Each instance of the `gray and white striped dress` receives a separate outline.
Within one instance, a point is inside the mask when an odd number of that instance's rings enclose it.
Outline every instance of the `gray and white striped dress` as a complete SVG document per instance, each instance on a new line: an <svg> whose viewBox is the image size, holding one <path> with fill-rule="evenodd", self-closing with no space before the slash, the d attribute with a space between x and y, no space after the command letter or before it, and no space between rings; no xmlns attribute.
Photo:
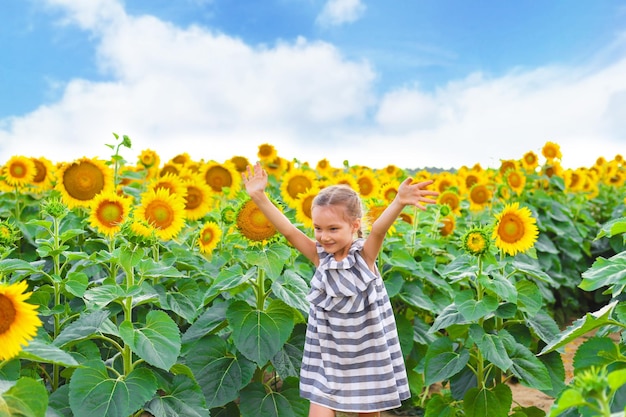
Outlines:
<svg viewBox="0 0 626 417"><path fill-rule="evenodd" d="M387 410L399 407L402 400L408 399L410 395L403 356L400 347L395 320L390 301L380 274L371 272L361 255L364 239L357 239L353 243L346 258L338 262L318 244L317 248L320 262L311 281L311 290L307 297L311 305L309 315L300 379L300 395L314 403L339 411L348 412L373 412Z"/></svg>

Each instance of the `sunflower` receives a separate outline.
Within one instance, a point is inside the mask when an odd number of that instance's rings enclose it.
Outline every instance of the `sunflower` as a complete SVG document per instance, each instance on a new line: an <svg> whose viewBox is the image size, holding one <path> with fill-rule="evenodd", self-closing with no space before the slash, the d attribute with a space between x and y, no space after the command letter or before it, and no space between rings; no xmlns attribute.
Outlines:
<svg viewBox="0 0 626 417"><path fill-rule="evenodd" d="M452 211L457 214L460 214L461 209L460 198L459 194L455 190L451 189L447 189L439 194L437 201L437 205L445 205L449 206Z"/></svg>
<svg viewBox="0 0 626 417"><path fill-rule="evenodd" d="M233 156L229 160L235 168L236 171L241 173L246 171L248 166L251 165L249 161L246 157L242 156Z"/></svg>
<svg viewBox="0 0 626 417"><path fill-rule="evenodd" d="M463 249L468 253L475 256L481 256L489 251L491 244L491 239L487 230L482 227L473 227L464 233L461 239Z"/></svg>
<svg viewBox="0 0 626 417"><path fill-rule="evenodd" d="M183 152L183 153L178 154L171 158L170 162L184 166L191 162L192 160L190 156L187 152Z"/></svg>
<svg viewBox="0 0 626 417"><path fill-rule="evenodd" d="M380 204L380 202L375 199L371 199L366 202L366 207L367 209L363 218L363 228L370 230L375 221L380 217L388 205L386 204ZM396 233L396 228L393 223L389 228L387 234L392 235Z"/></svg>
<svg viewBox="0 0 626 417"><path fill-rule="evenodd" d="M266 144L262 144L258 147L258 151L257 155L261 161L266 162L275 160L278 156L278 155L277 151L273 145L265 143Z"/></svg>
<svg viewBox="0 0 626 417"><path fill-rule="evenodd" d="M352 175L345 173L340 172L334 175L332 179L329 181L328 185L332 184L333 185L343 184L348 186L354 190L358 192L359 188L356 178Z"/></svg>
<svg viewBox="0 0 626 417"><path fill-rule="evenodd" d="M526 182L526 177L523 172L516 169L506 171L505 178L508 185L516 194L520 195L524 189Z"/></svg>
<svg viewBox="0 0 626 417"><path fill-rule="evenodd" d="M331 173L334 169L326 158L319 160L316 165L316 170L320 176L326 176Z"/></svg>
<svg viewBox="0 0 626 417"><path fill-rule="evenodd" d="M382 185L380 189L380 197L386 201L386 202L391 203L396 196L398 192L399 184L395 181L391 182L389 182Z"/></svg>
<svg viewBox="0 0 626 417"><path fill-rule="evenodd" d="M295 205L296 212L295 216L296 220L300 222L305 227L311 229L313 228L312 211L311 209L313 200L319 192L319 188L314 187L299 195Z"/></svg>
<svg viewBox="0 0 626 417"><path fill-rule="evenodd" d="M356 180L358 187L358 191L362 198L372 198L378 196L380 188L380 182L371 170L363 170L357 175Z"/></svg>
<svg viewBox="0 0 626 417"><path fill-rule="evenodd" d="M77 207L88 207L93 199L100 193L114 190L114 180L112 170L103 162L94 158L92 159L84 157L71 163L66 163L62 164L58 171L57 178L58 182L54 188L60 192L64 201L70 208Z"/></svg>
<svg viewBox="0 0 626 417"><path fill-rule="evenodd" d="M271 175L278 179L282 177L285 173L289 171L290 165L289 161L281 157L277 157L271 160L264 161L263 166L269 175Z"/></svg>
<svg viewBox="0 0 626 417"><path fill-rule="evenodd" d="M526 153L522 156L521 162L522 166L528 171L533 171L537 168L538 164L538 157L534 152L530 151Z"/></svg>
<svg viewBox="0 0 626 417"><path fill-rule="evenodd" d="M27 286L25 280L14 284L0 284L0 347L0 361L8 360L18 355L21 350L29 341L33 339L42 323L37 314L36 309L38 307L25 301L30 297L31 292L26 292Z"/></svg>
<svg viewBox="0 0 626 417"><path fill-rule="evenodd" d="M205 216L211 209L213 205L212 195L212 191L210 187L200 179L192 179L182 184L186 189L185 194L185 206L186 218L189 220L197 220Z"/></svg>
<svg viewBox="0 0 626 417"><path fill-rule="evenodd" d="M152 189L153 190L163 189L167 190L171 194L176 194L184 198L187 190L184 184L183 180L179 175L171 173L166 173L166 174L152 180L148 185L148 190Z"/></svg>
<svg viewBox="0 0 626 417"><path fill-rule="evenodd" d="M123 223L129 216L132 202L130 197L120 195L114 192L100 193L92 200L90 207L91 209L89 219L90 225L106 236L111 237L119 233Z"/></svg>
<svg viewBox="0 0 626 417"><path fill-rule="evenodd" d="M583 168L579 168L575 170L568 169L570 170L565 170L563 174L565 182L565 185L567 189L574 192L583 190L584 184L587 175Z"/></svg>
<svg viewBox="0 0 626 417"><path fill-rule="evenodd" d="M32 183L37 172L35 163L30 158L22 156L13 156L8 160L1 173L5 176L5 180L8 185L15 187L23 187Z"/></svg>
<svg viewBox="0 0 626 417"><path fill-rule="evenodd" d="M40 191L47 191L52 189L54 184L55 178L55 166L49 160L44 157L37 158L31 158L35 165L36 172L34 177L31 183Z"/></svg>
<svg viewBox="0 0 626 417"><path fill-rule="evenodd" d="M300 169L293 169L282 177L280 187L282 199L291 207L296 207L298 198L299 195L306 192L314 186L316 178L314 173L310 170Z"/></svg>
<svg viewBox="0 0 626 417"><path fill-rule="evenodd" d="M250 198L240 205L237 214L236 225L240 233L253 244L263 243L272 240L277 234L277 230L261 211L255 203Z"/></svg>
<svg viewBox="0 0 626 417"><path fill-rule="evenodd" d="M449 214L446 216L441 218L440 222L441 224L439 228L440 235L444 237L449 236L453 234L456 227L456 218L453 214Z"/></svg>
<svg viewBox="0 0 626 417"><path fill-rule="evenodd" d="M486 184L477 183L472 186L469 191L470 209L476 211L483 209L491 200L492 194L489 188Z"/></svg>
<svg viewBox="0 0 626 417"><path fill-rule="evenodd" d="M227 161L222 164L212 161L213 162L206 163L201 170L201 174L205 182L214 192L221 193L227 188L234 192L238 191L241 175L236 169L233 164Z"/></svg>
<svg viewBox="0 0 626 417"><path fill-rule="evenodd" d="M548 160L560 159L562 156L561 150L559 145L555 143L548 141L544 144L544 145L541 151L542 155Z"/></svg>
<svg viewBox="0 0 626 417"><path fill-rule="evenodd" d="M156 236L163 240L168 240L176 236L185 225L185 202L183 197L171 194L165 189L160 189L156 190L149 190L141 195L141 203L135 210L135 219L141 222L145 222L154 228Z"/></svg>
<svg viewBox="0 0 626 417"><path fill-rule="evenodd" d="M442 172L436 175L433 179L434 181L433 188L440 193L442 193L449 189L449 188L458 186L458 178L451 173L446 171L442 171Z"/></svg>
<svg viewBox="0 0 626 417"><path fill-rule="evenodd" d="M222 234L220 227L214 222L206 222L202 228L199 233L197 242L201 252L206 254L210 254L217 246Z"/></svg>
<svg viewBox="0 0 626 417"><path fill-rule="evenodd" d="M154 151L150 149L144 149L140 154L138 158L138 162L142 167L147 169L158 168L160 164L160 158L158 154Z"/></svg>
<svg viewBox="0 0 626 417"><path fill-rule="evenodd" d="M184 167L181 165L171 161L169 161L163 165L159 171L158 176L164 176L170 173L175 175L179 175L183 169Z"/></svg>
<svg viewBox="0 0 626 417"><path fill-rule="evenodd" d="M510 170L517 170L517 162L514 160L501 160L501 164L499 170L500 175L504 175Z"/></svg>
<svg viewBox="0 0 626 417"><path fill-rule="evenodd" d="M563 169L560 163L556 160L553 161L545 164L542 168L542 174L550 178L554 176L558 177L562 177L563 173Z"/></svg>
<svg viewBox="0 0 626 417"><path fill-rule="evenodd" d="M532 216L530 209L526 207L519 207L519 203L515 202L505 206L501 213L496 215L496 223L492 236L495 241L495 245L505 253L512 255L525 252L533 246L538 236L538 229L536 225L536 221Z"/></svg>

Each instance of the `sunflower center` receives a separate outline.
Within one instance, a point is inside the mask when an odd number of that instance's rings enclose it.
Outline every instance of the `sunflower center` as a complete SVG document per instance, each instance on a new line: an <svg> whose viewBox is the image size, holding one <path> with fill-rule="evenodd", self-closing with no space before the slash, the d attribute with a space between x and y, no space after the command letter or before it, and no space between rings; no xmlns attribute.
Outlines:
<svg viewBox="0 0 626 417"><path fill-rule="evenodd" d="M459 206L459 199L457 195L452 193L444 193L440 201L441 204L447 204L452 210L456 210Z"/></svg>
<svg viewBox="0 0 626 417"><path fill-rule="evenodd" d="M201 238L202 244L206 246L207 245L211 243L214 239L215 235L212 229L208 228L206 228L203 232L200 238Z"/></svg>
<svg viewBox="0 0 626 417"><path fill-rule="evenodd" d="M243 205L238 214L237 221L237 226L243 235L250 240L255 241L262 241L270 238L276 233L276 229L274 227L256 205L250 200Z"/></svg>
<svg viewBox="0 0 626 417"><path fill-rule="evenodd" d="M303 214L310 219L312 219L312 204L314 197L312 196L308 196L307 198L302 201L301 205Z"/></svg>
<svg viewBox="0 0 626 417"><path fill-rule="evenodd" d="M303 176L298 175L292 178L289 182L287 186L287 191L290 196L295 199L300 194L308 190L312 185L309 179Z"/></svg>
<svg viewBox="0 0 626 417"><path fill-rule="evenodd" d="M498 229L498 234L501 240L507 243L514 243L518 241L523 238L525 232L524 225L523 221L518 216L511 214L505 214L501 220Z"/></svg>
<svg viewBox="0 0 626 417"><path fill-rule="evenodd" d="M358 181L359 189L362 195L367 196L368 196L373 192L374 188L372 181L368 178L364 177L366 178L360 178Z"/></svg>
<svg viewBox="0 0 626 417"><path fill-rule="evenodd" d="M13 178L23 178L27 175L28 171L27 167L23 164L18 162L14 163L11 163L9 169L10 173Z"/></svg>
<svg viewBox="0 0 626 417"><path fill-rule="evenodd" d="M33 160L36 169L35 172L35 176L33 179L33 183L37 184L42 182L46 179L47 170L44 164L38 160L34 159Z"/></svg>
<svg viewBox="0 0 626 417"><path fill-rule="evenodd" d="M273 147L269 145L261 145L259 148L258 155L261 157L268 157L272 155L273 151Z"/></svg>
<svg viewBox="0 0 626 417"><path fill-rule="evenodd" d="M154 201L148 205L145 210L145 216L148 222L154 227L158 229L166 229L173 223L175 216L174 212L172 210L171 206L161 201Z"/></svg>
<svg viewBox="0 0 626 417"><path fill-rule="evenodd" d="M489 193L485 187L481 186L473 186L470 195L473 202L477 204L486 204L489 199L490 198Z"/></svg>
<svg viewBox="0 0 626 417"><path fill-rule="evenodd" d="M232 178L230 172L225 168L221 166L216 166L207 170L205 177L206 182L214 191L219 192L221 191L223 187L230 187L232 184Z"/></svg>
<svg viewBox="0 0 626 417"><path fill-rule="evenodd" d="M468 236L466 244L469 250L473 253L479 253L483 252L486 246L486 242L484 236L479 233L472 233Z"/></svg>
<svg viewBox="0 0 626 417"><path fill-rule="evenodd" d="M9 298L2 294L0 294L0 335L4 334L8 330L15 321L16 311L14 306L12 302Z"/></svg>
<svg viewBox="0 0 626 417"><path fill-rule="evenodd" d="M384 194L384 198L388 201L392 201L396 196L397 195L397 191L395 188L391 188L387 190L386 190Z"/></svg>
<svg viewBox="0 0 626 417"><path fill-rule="evenodd" d="M100 223L104 224L110 227L118 225L123 221L123 215L124 211L123 206L119 202L113 201L106 201L101 204L97 212L97 217Z"/></svg>
<svg viewBox="0 0 626 417"><path fill-rule="evenodd" d="M73 165L66 170L63 177L63 184L68 194L75 199L86 201L93 199L104 187L105 178L101 170L96 166L88 162L84 162Z"/></svg>
<svg viewBox="0 0 626 417"><path fill-rule="evenodd" d="M522 185L522 180L518 172L512 172L508 177L508 182L510 186L514 188L519 187Z"/></svg>
<svg viewBox="0 0 626 417"><path fill-rule="evenodd" d="M194 187L187 187L187 193L185 197L186 204L185 205L185 209L192 210L200 206L202 202L202 193L198 188Z"/></svg>

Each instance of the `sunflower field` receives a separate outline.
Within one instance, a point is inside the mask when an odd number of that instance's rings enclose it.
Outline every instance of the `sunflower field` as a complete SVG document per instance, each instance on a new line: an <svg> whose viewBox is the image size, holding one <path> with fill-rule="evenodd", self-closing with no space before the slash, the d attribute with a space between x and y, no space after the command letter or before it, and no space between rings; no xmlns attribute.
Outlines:
<svg viewBox="0 0 626 417"><path fill-rule="evenodd" d="M240 175L251 162L239 155L223 162L196 159L184 152L165 162L152 149L141 150L135 162L123 159L121 150L131 149L131 138L114 134L110 159L86 158L53 163L44 157L13 156L0 167L0 416L307 417L309 404L299 397L299 374L308 310L306 299L314 267L281 237L245 193ZM509 382L513 380L555 398L549 416L622 416L626 405L626 344L621 336L626 323L626 242L626 164L620 154L609 160L599 156L593 167L562 168L560 145L548 141L539 152L530 151L491 169L478 165L451 170L402 169L390 164L381 170L357 165L332 166L326 159L313 163L284 159L270 143L258 146L258 158L269 175L268 195L287 216L312 237L311 202L319 190L330 184L345 183L360 192L370 225L393 198L402 179L434 180L430 188L439 192L436 203L423 211L407 207L389 231L378 261L394 309L412 393L403 411L427 416L544 416L546 412L514 403ZM568 343L583 336L571 375L566 373L560 353Z"/></svg>

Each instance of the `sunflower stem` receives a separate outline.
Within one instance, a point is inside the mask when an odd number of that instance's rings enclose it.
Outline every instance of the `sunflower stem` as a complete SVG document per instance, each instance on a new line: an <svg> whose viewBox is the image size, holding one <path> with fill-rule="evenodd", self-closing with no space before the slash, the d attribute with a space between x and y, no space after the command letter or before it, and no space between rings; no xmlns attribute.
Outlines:
<svg viewBox="0 0 626 417"><path fill-rule="evenodd" d="M264 310L265 300L265 270L261 268L258 269L256 288L257 292L257 308L260 312Z"/></svg>
<svg viewBox="0 0 626 417"><path fill-rule="evenodd" d="M413 222L412 242L411 243L411 256L413 257L415 256L416 244L417 229L418 221L418 211L417 207L414 207Z"/></svg>
<svg viewBox="0 0 626 417"><path fill-rule="evenodd" d="M52 217L53 223L52 235L54 251L53 260L54 275L60 277L61 272L59 248L60 248L60 219L55 216ZM55 391L59 387L60 377L60 366L57 364L53 364L52 381L52 391ZM54 299L54 307L61 305L61 292L60 283L53 279ZM60 320L59 313L54 313L53 317L54 322L53 337L55 340L60 332Z"/></svg>

